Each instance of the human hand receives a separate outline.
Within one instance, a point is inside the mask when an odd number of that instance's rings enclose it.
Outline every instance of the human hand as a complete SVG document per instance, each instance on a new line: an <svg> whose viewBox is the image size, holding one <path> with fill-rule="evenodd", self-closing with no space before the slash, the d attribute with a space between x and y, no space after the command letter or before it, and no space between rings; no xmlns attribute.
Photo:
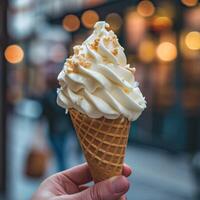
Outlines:
<svg viewBox="0 0 200 200"><path fill-rule="evenodd" d="M126 177L130 176L131 172L131 168L125 164L123 167L123 175L111 178L107 180L98 183L90 187L83 185L93 180L92 179L87 163L77 166L65 171L55 174L48 178L42 183L37 191L33 196L32 200L110 200L127 199L123 195L128 191L130 183Z"/></svg>

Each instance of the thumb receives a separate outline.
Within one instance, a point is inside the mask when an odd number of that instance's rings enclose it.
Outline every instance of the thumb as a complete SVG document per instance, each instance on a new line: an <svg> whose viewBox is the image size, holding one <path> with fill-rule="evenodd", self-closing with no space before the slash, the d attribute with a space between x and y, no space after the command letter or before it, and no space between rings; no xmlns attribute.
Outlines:
<svg viewBox="0 0 200 200"><path fill-rule="evenodd" d="M91 200L117 200L124 194L128 191L129 187L129 182L127 178L123 176L117 176L119 177L114 177L104 181L100 182L89 188L88 189L76 194L72 195L70 195L71 199L76 200L86 200L84 199Z"/></svg>

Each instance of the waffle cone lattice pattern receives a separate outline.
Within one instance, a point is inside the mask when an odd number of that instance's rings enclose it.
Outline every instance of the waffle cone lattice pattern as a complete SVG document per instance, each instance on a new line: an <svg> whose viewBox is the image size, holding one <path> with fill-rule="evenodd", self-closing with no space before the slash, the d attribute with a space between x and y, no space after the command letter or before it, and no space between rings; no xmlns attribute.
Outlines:
<svg viewBox="0 0 200 200"><path fill-rule="evenodd" d="M70 114L77 134L82 148L89 166L92 176L95 182L98 182L117 175L121 175L122 169L129 132L130 126L130 121L127 119L122 117L114 120L104 118L104 117L98 119L94 119L90 118L86 115L79 112L74 109L70 109Z"/></svg>

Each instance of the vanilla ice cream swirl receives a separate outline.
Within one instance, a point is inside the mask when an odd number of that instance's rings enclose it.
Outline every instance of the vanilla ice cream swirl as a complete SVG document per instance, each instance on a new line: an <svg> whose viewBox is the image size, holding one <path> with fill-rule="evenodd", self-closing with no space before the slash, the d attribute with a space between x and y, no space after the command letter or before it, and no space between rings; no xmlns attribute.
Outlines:
<svg viewBox="0 0 200 200"><path fill-rule="evenodd" d="M104 117L110 119L115 119L123 116L127 118L131 121L136 120L140 115L146 106L146 102L138 86L138 84L135 80L134 75L135 69L128 66L124 50L120 45L116 36L112 30L108 31L109 27L107 23L100 21L95 24L93 33L84 41L82 45L78 45L74 47L74 54L66 60L63 68L58 77L59 83L61 87L58 90L58 94L57 103L68 111L68 109L73 108L87 115L92 118L97 118Z"/></svg>

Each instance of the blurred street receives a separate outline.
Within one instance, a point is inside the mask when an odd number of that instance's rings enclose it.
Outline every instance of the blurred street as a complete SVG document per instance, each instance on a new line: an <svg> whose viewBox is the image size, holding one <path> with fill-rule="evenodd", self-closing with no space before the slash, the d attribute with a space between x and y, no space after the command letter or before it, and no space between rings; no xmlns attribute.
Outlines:
<svg viewBox="0 0 200 200"><path fill-rule="evenodd" d="M133 174L130 178L131 183L131 187L128 195L128 199L145 200L167 200L171 199L176 200L195 200L195 195L197 187L195 183L192 171L187 157L183 155L182 156L172 155L164 151L156 149L129 145L126 158L128 164L134 168ZM9 168L8 170L9 178L8 185L9 190L8 194L10 195L7 199L18 200L25 200L30 199L30 195L35 191L42 179L33 179L29 178L24 175L24 166L27 154L30 149L32 139L35 132L36 123L31 119L26 118L17 114L14 114L9 117L12 125L9 129L9 156L8 164ZM76 149L73 135L71 134L67 143L66 156L69 157L69 167L73 166L81 162L75 153ZM46 176L48 176L56 171L55 166L55 160L50 159Z"/></svg>
<svg viewBox="0 0 200 200"><path fill-rule="evenodd" d="M78 86L82 80L79 76L85 68L93 75L95 70L99 77L104 75L109 85L117 85L112 89L103 84L99 87L95 86L92 95L101 99L104 106L104 99L98 96L102 89L111 93L118 89L118 81L129 84L138 85L147 103L147 107L139 118L132 122L126 158L126 162L133 168L134 172L130 178L131 186L128 196L128 200L200 200L200 65L200 0L179 0L175 1L167 0L160 1L156 0L55 0L2 0L0 8L0 50L1 54L0 61L0 182L0 200L29 200L42 181L47 177L57 172L84 162L84 158L75 134L70 117L65 115L65 110L57 104L57 89L61 87L57 77L64 65L74 78L73 80L67 76L63 79L67 91L74 90L75 93L90 90L83 78L83 88ZM92 32L95 24L99 21L106 21L118 39L119 43L113 38L107 43L107 35L102 41L100 34L96 44L90 44L92 51L77 52L80 46ZM129 98L130 91L120 85L120 90L125 98L121 98L121 93L115 95L116 101L123 105L125 109L135 115L139 111L133 109L135 105L127 102L139 99L137 95ZM134 77L126 79L121 70L129 65ZM77 64L71 65L69 61L71 57L77 54ZM123 48L127 59L121 57L121 51L116 51L120 44ZM116 81L112 78L110 70L116 66ZM100 106L96 101L92 105L98 110ZM117 108L112 102L108 103L109 108ZM101 43L106 47L103 54ZM92 77L88 85L93 85ZM120 108L119 115L124 116ZM96 62L93 55L98 55ZM91 64L86 64L91 58ZM107 66L108 72L103 70ZM105 63L102 69L101 62Z"/></svg>

